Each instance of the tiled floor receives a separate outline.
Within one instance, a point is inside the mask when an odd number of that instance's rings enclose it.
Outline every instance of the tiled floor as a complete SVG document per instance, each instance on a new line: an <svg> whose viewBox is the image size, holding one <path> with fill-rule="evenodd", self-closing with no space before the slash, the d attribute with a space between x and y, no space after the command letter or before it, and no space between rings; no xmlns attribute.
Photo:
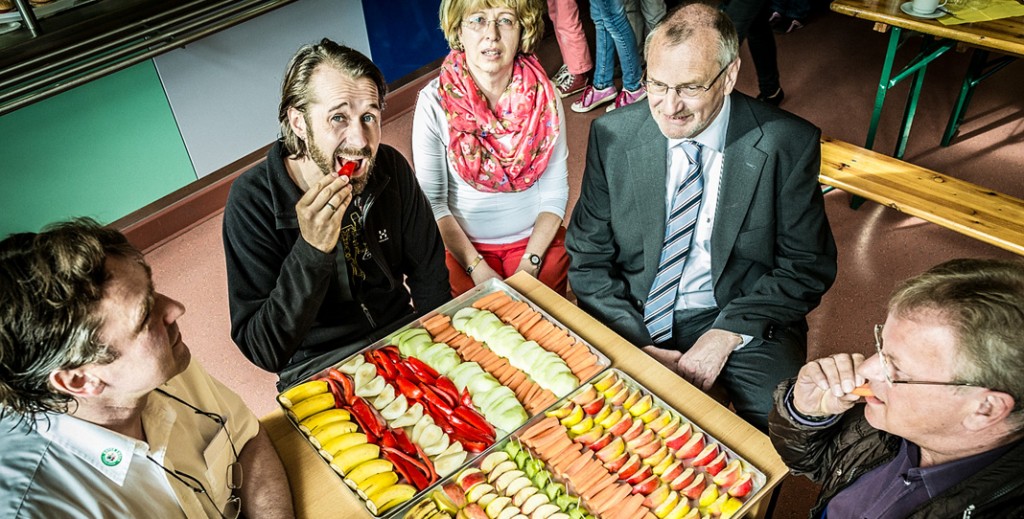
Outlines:
<svg viewBox="0 0 1024 519"><path fill-rule="evenodd" d="M898 281L946 259L957 257L1013 257L1010 253L869 202L857 212L847 208L848 196L838 191L826 196L827 211L839 248L839 274L835 285L810 317L809 357L816 358L836 351L871 351L871 325L883 321L886 296ZM968 54L950 53L930 65L905 160L1022 198L1024 189L1017 175L1024 173L1024 131L1021 88L1024 81L1024 66L1016 62L979 87L967 120L950 148L937 146L967 63ZM783 107L817 124L828 135L859 144L863 143L888 35L872 31L871 24L829 12L811 20L806 28L778 38L783 86L787 95ZM223 253L219 215L147 255L159 290L184 302L188 310L180 325L192 352L214 375L241 394L259 416L274 408L274 376L256 369L242 357L230 340ZM571 208L578 194L590 121L598 114L580 115L567 110L570 157ZM784 485L775 518L803 518L817 491L801 478L790 478ZM892 152L906 88L892 90L876 143L876 150ZM409 155L412 114L405 115L385 127L385 141ZM755 79L746 50L738 89L756 94ZM540 57L551 72L560 64L555 46L548 40Z"/></svg>

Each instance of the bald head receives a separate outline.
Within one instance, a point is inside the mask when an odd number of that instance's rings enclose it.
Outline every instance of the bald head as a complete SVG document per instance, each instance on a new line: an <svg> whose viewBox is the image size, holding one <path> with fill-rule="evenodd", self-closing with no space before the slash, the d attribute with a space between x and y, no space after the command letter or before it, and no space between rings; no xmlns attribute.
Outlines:
<svg viewBox="0 0 1024 519"><path fill-rule="evenodd" d="M673 47L696 38L717 45L716 57L720 68L725 66L737 58L739 45L738 38L734 25L726 14L711 4L700 2L692 2L680 6L671 12L647 36L644 49L645 60L649 61L652 48Z"/></svg>

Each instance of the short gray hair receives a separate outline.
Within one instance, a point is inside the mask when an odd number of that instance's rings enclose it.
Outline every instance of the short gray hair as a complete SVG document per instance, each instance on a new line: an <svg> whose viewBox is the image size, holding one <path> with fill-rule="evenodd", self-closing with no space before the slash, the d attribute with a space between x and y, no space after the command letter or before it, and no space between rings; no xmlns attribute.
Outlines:
<svg viewBox="0 0 1024 519"><path fill-rule="evenodd" d="M737 32L730 18L722 11L713 5L702 1L695 1L682 4L670 12L647 36L645 40L644 51L645 60L649 60L652 43L656 38L662 38L661 44L665 46L674 46L689 40L698 30L707 29L713 30L718 36L719 47L718 52L719 67L723 68L738 57L739 49L739 42Z"/></svg>

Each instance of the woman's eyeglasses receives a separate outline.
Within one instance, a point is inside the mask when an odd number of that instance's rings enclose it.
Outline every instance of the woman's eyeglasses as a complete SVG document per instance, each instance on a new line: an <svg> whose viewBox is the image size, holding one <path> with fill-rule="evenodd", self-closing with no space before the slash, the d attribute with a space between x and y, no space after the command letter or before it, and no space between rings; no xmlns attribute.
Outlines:
<svg viewBox="0 0 1024 519"><path fill-rule="evenodd" d="M501 16L495 19L491 20L479 15L463 19L462 26L474 32L482 32L486 30L491 22L502 32L509 32L513 31L519 26L519 22L515 17L509 16Z"/></svg>
<svg viewBox="0 0 1024 519"><path fill-rule="evenodd" d="M238 519L241 509L241 500L239 496L233 494L228 500L223 510L219 508L201 482L193 476L181 471L168 469L149 455L145 456L171 476L197 493L203 494L224 519ZM227 486L230 490L237 490L242 487L243 479L242 467L238 460L238 452L226 428L226 418L220 415L202 410L175 396L160 389L154 390L192 409L196 413L211 419L223 430L231 446L235 461L227 466L226 480Z"/></svg>

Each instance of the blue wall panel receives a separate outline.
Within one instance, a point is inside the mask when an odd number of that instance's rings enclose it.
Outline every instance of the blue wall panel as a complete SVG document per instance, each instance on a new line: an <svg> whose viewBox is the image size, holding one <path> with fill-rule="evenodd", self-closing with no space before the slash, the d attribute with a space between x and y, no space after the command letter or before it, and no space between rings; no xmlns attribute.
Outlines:
<svg viewBox="0 0 1024 519"><path fill-rule="evenodd" d="M373 61L380 67L389 83L393 82L447 54L448 50L447 44L439 27L439 0L362 0Z"/></svg>

